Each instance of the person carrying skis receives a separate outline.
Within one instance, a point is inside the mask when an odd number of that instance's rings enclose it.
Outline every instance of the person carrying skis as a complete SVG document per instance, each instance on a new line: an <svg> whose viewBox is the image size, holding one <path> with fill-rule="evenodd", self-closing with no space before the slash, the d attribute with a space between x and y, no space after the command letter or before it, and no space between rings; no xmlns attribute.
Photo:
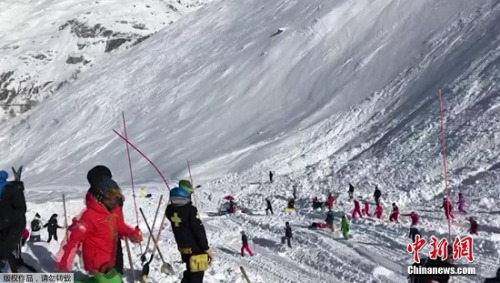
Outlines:
<svg viewBox="0 0 500 283"><path fill-rule="evenodd" d="M20 242L22 238L24 230L26 226L26 218L25 214L27 210L24 192L24 185L21 179L22 166L18 172L13 169L15 177L14 181L8 181L8 173L5 171L0 171L0 273L4 273L10 270L12 272L17 273L17 267L16 260L13 253Z"/></svg>
<svg viewBox="0 0 500 283"><path fill-rule="evenodd" d="M286 241L289 248L292 248L291 244L291 240L293 236L292 234L292 230L288 221L287 223L286 221L285 226L285 237L284 235L281 239L282 244L285 244L285 240Z"/></svg>
<svg viewBox="0 0 500 283"><path fill-rule="evenodd" d="M364 203L364 207L362 211L362 214L367 216L370 217L371 217L370 208L370 202L367 200L365 200Z"/></svg>
<svg viewBox="0 0 500 283"><path fill-rule="evenodd" d="M53 214L49 220L49 221L42 227L47 228L48 234L48 238L47 242L51 242L52 238L54 238L56 242L57 240L58 242L57 229L58 229L64 228L60 226L59 227L57 220L58 215L57 214Z"/></svg>
<svg viewBox="0 0 500 283"><path fill-rule="evenodd" d="M378 187L379 186L375 186L374 197L376 205L379 205L380 203L381 192Z"/></svg>
<svg viewBox="0 0 500 283"><path fill-rule="evenodd" d="M376 217L379 219L381 219L383 214L383 206L379 203L378 205L377 203L376 210Z"/></svg>
<svg viewBox="0 0 500 283"><path fill-rule="evenodd" d="M273 213L274 215L271 202L269 198L264 199L266 200L266 215L268 215L269 210L273 216Z"/></svg>
<svg viewBox="0 0 500 283"><path fill-rule="evenodd" d="M326 217L325 221L327 225L331 230L333 233L334 229L334 224L333 226L334 220L334 215L332 209L330 208L326 215Z"/></svg>
<svg viewBox="0 0 500 283"><path fill-rule="evenodd" d="M453 206L451 200L450 200L445 197L443 200L442 208L444 208L444 210L446 218L447 219L449 220L450 218L453 219L454 217L452 210L453 210Z"/></svg>
<svg viewBox="0 0 500 283"><path fill-rule="evenodd" d="M420 233L417 227L417 226L419 223L420 216L415 212L413 210L411 213L407 214L402 214L402 216L409 216L411 219L411 224L409 232L409 238L411 238L414 243L417 235L420 235Z"/></svg>
<svg viewBox="0 0 500 283"><path fill-rule="evenodd" d="M390 213L389 221L399 223L399 209L396 203L392 203L392 210L393 208L391 215Z"/></svg>
<svg viewBox="0 0 500 283"><path fill-rule="evenodd" d="M204 273L208 268L209 264L213 263L214 257L213 251L209 246L205 229L201 220L200 214L196 207L192 204L191 197L193 192L193 188L190 182L186 180L181 180L177 186L170 191L170 203L167 207L165 215L171 223L172 229L177 246L181 254L181 259L186 265L186 270L184 271L181 283L199 283L203 282Z"/></svg>
<svg viewBox="0 0 500 283"><path fill-rule="evenodd" d="M475 218L474 217L470 217L466 219L470 222L470 224L469 233L472 234L478 235L478 232L479 226Z"/></svg>
<svg viewBox="0 0 500 283"><path fill-rule="evenodd" d="M40 237L42 226L41 216L37 213L36 213L34 218L31 222L31 233L29 241L32 242L40 242L41 238Z"/></svg>
<svg viewBox="0 0 500 283"><path fill-rule="evenodd" d="M91 186L90 193L87 193L85 201L86 207L79 218L74 218L72 223L68 229L69 234L65 243L58 254L58 267L61 272L66 272L70 271L78 248L81 243L82 247L82 256L85 269L92 277L81 280L76 280L75 282L85 283L98 282L121 282L123 276L115 269L117 242L119 237L127 237L132 243L140 243L143 239L141 231L138 227L133 228L126 224L117 212L117 208L123 199L119 186L110 178L103 178Z"/></svg>
<svg viewBox="0 0 500 283"><path fill-rule="evenodd" d="M332 193L329 193L327 200L327 204L329 209L331 210L333 207L335 200L334 195L333 197Z"/></svg>
<svg viewBox="0 0 500 283"><path fill-rule="evenodd" d="M462 193L459 193L459 199L457 203L458 204L458 208L460 212L465 214L467 213L466 211L466 207L465 209L466 203L465 198Z"/></svg>
<svg viewBox="0 0 500 283"><path fill-rule="evenodd" d="M244 256L244 252L247 251L251 257L252 255L253 257L253 253L248 243L248 238L245 232L246 231L241 231L242 239L242 245L241 252L241 256Z"/></svg>
<svg viewBox="0 0 500 283"><path fill-rule="evenodd" d="M352 219L356 219L356 215L359 215L360 218L362 218L361 207L359 201L356 199L354 199L354 209L352 213Z"/></svg>
<svg viewBox="0 0 500 283"><path fill-rule="evenodd" d="M345 215L342 216L341 225L341 231L343 235L346 240L351 236L349 234L350 230L350 222Z"/></svg>
<svg viewBox="0 0 500 283"><path fill-rule="evenodd" d="M350 182L349 184L349 191L348 189L349 200L352 200L354 196L353 197L354 193L354 187Z"/></svg>
<svg viewBox="0 0 500 283"><path fill-rule="evenodd" d="M273 172L271 171L269 171L269 175L270 183L273 183Z"/></svg>

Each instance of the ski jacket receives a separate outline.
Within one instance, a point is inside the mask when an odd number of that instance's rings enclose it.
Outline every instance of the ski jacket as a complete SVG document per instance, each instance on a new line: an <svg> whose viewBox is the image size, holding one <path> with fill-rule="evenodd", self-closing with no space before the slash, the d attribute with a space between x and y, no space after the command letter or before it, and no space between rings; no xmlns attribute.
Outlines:
<svg viewBox="0 0 500 283"><path fill-rule="evenodd" d="M1 200L3 193L4 188L7 183L8 183L7 178L8 180L8 173L5 171L0 171L0 200Z"/></svg>
<svg viewBox="0 0 500 283"><path fill-rule="evenodd" d="M289 238L292 238L293 234L292 236L292 230L290 226L286 226L285 231L285 236Z"/></svg>
<svg viewBox="0 0 500 283"><path fill-rule="evenodd" d="M331 195L330 195L327 200L327 202L329 206L333 206L335 200L333 196Z"/></svg>
<svg viewBox="0 0 500 283"><path fill-rule="evenodd" d="M88 193L86 197L86 208L78 220L75 219L73 223L68 229L70 234L66 244L63 248L64 253L61 259L59 268L63 271L69 270L73 261L78 246L82 243L82 254L85 270L91 273L104 273L110 268L115 266L116 258L116 253L118 237L133 237L137 233L134 229L123 222L123 216L119 206L110 212L103 204L97 201L93 195Z"/></svg>
<svg viewBox="0 0 500 283"><path fill-rule="evenodd" d="M361 207L359 201L358 200L354 200L354 209L356 210L360 210Z"/></svg>
<svg viewBox="0 0 500 283"><path fill-rule="evenodd" d="M448 213L452 211L453 209L453 205L451 201L447 200L443 201L442 209L443 207L445 211L447 213Z"/></svg>
<svg viewBox="0 0 500 283"><path fill-rule="evenodd" d="M473 234L477 234L478 232L479 225L478 225L477 221L469 219L470 225L470 227L469 232Z"/></svg>
<svg viewBox="0 0 500 283"><path fill-rule="evenodd" d="M330 212L330 210L327 214L325 221L326 223L331 225L332 223L333 225L334 220L334 216L333 212Z"/></svg>
<svg viewBox="0 0 500 283"><path fill-rule="evenodd" d="M376 211L377 217L381 218L380 217L382 216L383 212L383 206L381 205L377 205L376 207Z"/></svg>
<svg viewBox="0 0 500 283"><path fill-rule="evenodd" d="M267 209L271 209L272 207L270 200L266 200Z"/></svg>
<svg viewBox="0 0 500 283"><path fill-rule="evenodd" d="M347 233L350 229L350 224L348 219L346 218L342 218L341 225L341 231L346 231Z"/></svg>
<svg viewBox="0 0 500 283"><path fill-rule="evenodd" d="M55 215L52 215L48 222L42 227L47 228L47 229L50 234L56 234L57 229L64 228L60 226L59 227L57 220L57 214L53 214Z"/></svg>
<svg viewBox="0 0 500 283"><path fill-rule="evenodd" d="M242 234L242 244L244 245L248 245L248 236L247 238L246 234Z"/></svg>
<svg viewBox="0 0 500 283"><path fill-rule="evenodd" d="M170 204L167 207L165 214L168 219L171 223L172 230L179 250L183 255L200 254L209 249L209 246L204 226L201 220L200 214L195 206L190 202L182 205Z"/></svg>
<svg viewBox="0 0 500 283"><path fill-rule="evenodd" d="M419 220L420 218L418 214L416 213L412 213L408 214L404 214L403 216L409 216L411 219L411 226L417 226L419 224Z"/></svg>
<svg viewBox="0 0 500 283"><path fill-rule="evenodd" d="M26 224L26 219L25 215L26 211L26 203L24 193L24 184L20 181L12 181L3 185L2 197L0 200L0 259L4 259L13 252L22 237Z"/></svg>
<svg viewBox="0 0 500 283"><path fill-rule="evenodd" d="M376 187L374 194L374 198L377 199L381 197L381 191L377 188Z"/></svg>

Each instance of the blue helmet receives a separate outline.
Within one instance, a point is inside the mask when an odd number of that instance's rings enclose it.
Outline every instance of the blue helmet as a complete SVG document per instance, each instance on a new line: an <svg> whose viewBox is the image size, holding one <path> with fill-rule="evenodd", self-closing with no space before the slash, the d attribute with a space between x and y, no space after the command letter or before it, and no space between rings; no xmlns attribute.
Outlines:
<svg viewBox="0 0 500 283"><path fill-rule="evenodd" d="M177 187L174 187L170 192L170 196L173 197L179 197L191 199L191 194L187 191L181 188Z"/></svg>

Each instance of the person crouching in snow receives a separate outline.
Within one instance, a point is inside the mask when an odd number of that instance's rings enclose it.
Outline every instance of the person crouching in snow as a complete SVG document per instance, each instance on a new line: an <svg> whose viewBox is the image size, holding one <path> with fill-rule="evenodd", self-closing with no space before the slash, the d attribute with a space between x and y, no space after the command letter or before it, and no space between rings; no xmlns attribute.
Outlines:
<svg viewBox="0 0 500 283"><path fill-rule="evenodd" d="M418 226L420 217L416 212L412 211L412 212L408 214L404 214L401 216L409 216L411 219L411 224L409 232L409 238L411 238L414 243L416 235L420 235L420 233L417 227Z"/></svg>
<svg viewBox="0 0 500 283"><path fill-rule="evenodd" d="M362 211L363 215L367 215L365 216L371 217L370 208L370 202L367 200L365 200L364 205L364 207Z"/></svg>
<svg viewBox="0 0 500 283"><path fill-rule="evenodd" d="M245 232L246 231L241 231L242 239L242 245L241 252L241 256L244 256L244 252L247 251L251 257L252 255L253 257L253 253L248 243L248 238Z"/></svg>
<svg viewBox="0 0 500 283"><path fill-rule="evenodd" d="M446 219L453 219L454 217L452 210L453 210L453 205L451 201L445 197L443 200L442 208L444 208L444 212L445 212Z"/></svg>
<svg viewBox="0 0 500 283"><path fill-rule="evenodd" d="M392 207L393 209L391 215L390 213L389 221L399 223L399 209L396 203L392 203Z"/></svg>
<svg viewBox="0 0 500 283"><path fill-rule="evenodd" d="M345 239L347 239L351 236L349 235L350 229L350 223L346 216L347 215L343 215L342 217L341 226L341 231Z"/></svg>
<svg viewBox="0 0 500 283"><path fill-rule="evenodd" d="M465 207L466 203L465 198L462 193L459 193L459 199L457 203L458 204L458 208L461 213L466 213L466 211Z"/></svg>
<svg viewBox="0 0 500 283"><path fill-rule="evenodd" d="M381 204L377 204L376 209L376 217L379 219L381 219L383 214L383 206Z"/></svg>
<svg viewBox="0 0 500 283"><path fill-rule="evenodd" d="M479 226L475 218L474 217L470 217L466 219L470 222L470 226L469 230L470 234L473 234L478 235L478 230Z"/></svg>
<svg viewBox="0 0 500 283"><path fill-rule="evenodd" d="M352 213L352 219L356 219L356 215L360 215L358 216L362 218L361 209L361 207L359 202L356 198L354 201L354 209Z"/></svg>
<svg viewBox="0 0 500 283"><path fill-rule="evenodd" d="M111 178L103 178L91 188L90 192L86 196L86 208L81 215L79 219L74 219L73 224L68 228L69 236L67 241L61 250L62 255L59 260L58 267L62 272L66 272L70 271L78 246L82 243L82 254L85 270L94 277L75 282L121 282L121 275L115 270L117 242L119 237L128 237L132 243L140 243L142 240L142 234L138 227L133 228L124 223L123 219L118 216L116 210L123 198L120 192L119 186Z"/></svg>

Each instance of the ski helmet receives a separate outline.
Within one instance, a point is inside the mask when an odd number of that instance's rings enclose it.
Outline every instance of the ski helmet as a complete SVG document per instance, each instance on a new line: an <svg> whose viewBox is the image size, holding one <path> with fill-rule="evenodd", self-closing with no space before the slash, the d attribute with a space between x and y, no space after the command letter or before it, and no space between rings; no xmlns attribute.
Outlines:
<svg viewBox="0 0 500 283"><path fill-rule="evenodd" d="M187 191L184 189L177 187L175 188L173 188L170 192L170 197L180 197L184 198L191 199L191 194Z"/></svg>

